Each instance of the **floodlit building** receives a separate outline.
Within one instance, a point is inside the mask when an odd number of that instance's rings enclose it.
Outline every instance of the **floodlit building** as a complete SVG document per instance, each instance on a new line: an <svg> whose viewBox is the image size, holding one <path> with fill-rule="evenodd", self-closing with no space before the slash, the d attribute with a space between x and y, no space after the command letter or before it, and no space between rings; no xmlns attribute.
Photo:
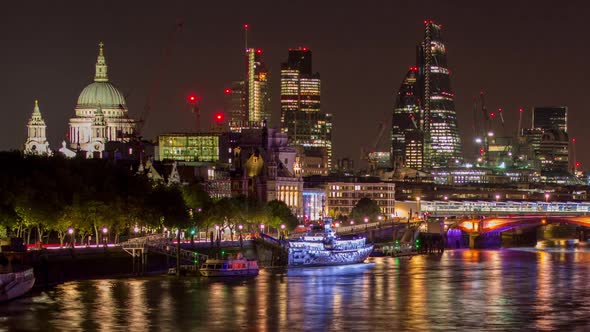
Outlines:
<svg viewBox="0 0 590 332"><path fill-rule="evenodd" d="M262 59L262 49L247 48L245 52L246 62L245 80L232 82L231 87L225 89L226 99L226 110L230 116L229 126L232 131L240 133L242 129L255 128L262 128L264 123L270 123L271 119L270 98L269 73Z"/></svg>
<svg viewBox="0 0 590 332"><path fill-rule="evenodd" d="M281 130L289 136L290 146L302 146L305 150L312 149L320 149L326 153L328 161L328 168L331 169L332 159L332 116L321 112L321 82L319 73L312 72L312 51L304 47L295 49L290 49L287 61L281 65ZM306 156L314 153L305 151Z"/></svg>
<svg viewBox="0 0 590 332"><path fill-rule="evenodd" d="M383 182L379 181L371 182L328 182L325 187L326 195L326 210L329 215L334 217L350 215L353 208L361 198L366 197L376 202L384 215L390 215L394 213L395 197L395 184L391 182Z"/></svg>
<svg viewBox="0 0 590 332"><path fill-rule="evenodd" d="M425 27L424 39L418 46L416 66L410 68L400 88L393 114L392 135L392 156L395 168L399 168L407 160L402 160L407 154L403 153L406 143L405 135L415 129L422 132L424 136L423 153L423 164L422 168L427 169L451 165L462 159L461 150L461 141L459 135L453 94L450 82L450 71L447 66L446 47L442 39L442 26L431 21L424 21Z"/></svg>
<svg viewBox="0 0 590 332"><path fill-rule="evenodd" d="M108 80L108 69L103 48L102 41L99 45L99 52L95 68L95 75L94 82L86 86L79 95L75 110L75 116L69 120L69 145L71 149L86 152L87 157L102 157L106 142L113 141L128 141L135 131L136 121L128 117L128 111L123 94Z"/></svg>
<svg viewBox="0 0 590 332"><path fill-rule="evenodd" d="M24 148L24 153L30 155L53 155L52 151L49 146L46 135L46 125L39 108L38 102L39 101L35 100L35 104L33 112L27 126L27 139Z"/></svg>
<svg viewBox="0 0 590 332"><path fill-rule="evenodd" d="M211 133L175 133L163 134L158 136L158 145L156 155L156 160L163 161L167 160L186 161L215 162L231 164L232 152L231 141L231 133L226 133L215 132Z"/></svg>

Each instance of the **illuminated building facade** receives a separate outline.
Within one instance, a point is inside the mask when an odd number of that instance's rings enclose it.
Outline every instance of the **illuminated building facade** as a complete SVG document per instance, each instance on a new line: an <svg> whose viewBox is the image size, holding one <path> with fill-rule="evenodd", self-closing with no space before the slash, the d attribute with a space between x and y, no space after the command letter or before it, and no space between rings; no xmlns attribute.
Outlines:
<svg viewBox="0 0 590 332"><path fill-rule="evenodd" d="M393 113L392 122L392 129L391 134L392 143L391 156L394 169L399 169L405 166L410 167L416 167L417 164L413 161L411 166L406 164L406 135L414 133L419 130L418 121L420 113L420 109L418 103L416 89L416 85L417 67L411 67L405 77L399 90ZM422 161L418 165L422 169Z"/></svg>
<svg viewBox="0 0 590 332"><path fill-rule="evenodd" d="M395 184L390 182L328 182L325 187L326 195L326 210L330 216L337 218L340 216L348 216L356 204L361 198L366 197L376 202L380 209L382 214L389 216L394 213L395 197Z"/></svg>
<svg viewBox="0 0 590 332"><path fill-rule="evenodd" d="M226 96L226 111L230 116L230 129L235 132L240 132L244 129L251 128L261 128L264 123L269 123L271 119L269 75L262 58L262 49L247 48L245 53L246 57L246 63L245 80L233 82L224 92Z"/></svg>
<svg viewBox="0 0 590 332"><path fill-rule="evenodd" d="M454 103L454 94L451 89L450 78L450 71L447 66L446 49L441 37L442 26L430 21L425 21L425 38L418 47L416 67L412 67L402 83L394 111L394 119L392 131L392 154L394 163L400 163L400 159L405 142L404 134L416 127L424 133L424 141L423 168L429 169L454 164L461 160L461 146Z"/></svg>
<svg viewBox="0 0 590 332"><path fill-rule="evenodd" d="M39 108L37 99L35 100L35 104L33 112L27 126L27 140L24 149L24 153L30 155L52 155L53 153L50 148L46 136L46 125Z"/></svg>
<svg viewBox="0 0 590 332"><path fill-rule="evenodd" d="M237 123L235 124L247 123L247 114L248 116L247 107L247 96L246 89L244 81L235 81L224 91L226 104L225 106L226 114L228 114L230 123Z"/></svg>
<svg viewBox="0 0 590 332"><path fill-rule="evenodd" d="M232 153L230 143L230 138L228 133L172 133L158 136L158 146L156 156L157 160L162 161L166 160L187 161L231 163L231 159Z"/></svg>
<svg viewBox="0 0 590 332"><path fill-rule="evenodd" d="M323 148L327 154L328 166L331 170L332 156L332 141L331 137L332 127L332 119L331 114L322 113L320 109L321 82L319 73L312 73L312 55L311 50L305 48L289 49L288 61L281 65L281 122L282 132L287 133L289 137L290 145L295 146L301 146L305 148Z"/></svg>
<svg viewBox="0 0 590 332"><path fill-rule="evenodd" d="M567 172L569 165L569 139L567 131L567 112L568 108L564 106L558 107L534 107L532 113L532 128L523 130L523 135L526 139L526 143L530 146L533 151L535 160L542 171L551 172Z"/></svg>
<svg viewBox="0 0 590 332"><path fill-rule="evenodd" d="M533 107L532 117L533 128L539 129L546 130L556 129L567 133L567 116L568 108L565 106L559 106L555 107Z"/></svg>
<svg viewBox="0 0 590 332"><path fill-rule="evenodd" d="M406 132L404 140L404 151L405 167L420 170L424 168L424 135L422 131L416 130Z"/></svg>
<svg viewBox="0 0 590 332"><path fill-rule="evenodd" d="M320 188L304 188L303 193L303 212L305 221L316 221L320 220L323 216L325 202L326 198L325 190Z"/></svg>
<svg viewBox="0 0 590 332"><path fill-rule="evenodd" d="M136 122L128 117L128 111L124 96L109 80L107 72L107 66L102 43L100 43L95 72L94 82L86 86L82 91L79 96L75 110L75 116L69 120L69 145L71 149L86 151L88 157L101 157L104 150L106 142L117 141L129 141L130 136L134 133Z"/></svg>

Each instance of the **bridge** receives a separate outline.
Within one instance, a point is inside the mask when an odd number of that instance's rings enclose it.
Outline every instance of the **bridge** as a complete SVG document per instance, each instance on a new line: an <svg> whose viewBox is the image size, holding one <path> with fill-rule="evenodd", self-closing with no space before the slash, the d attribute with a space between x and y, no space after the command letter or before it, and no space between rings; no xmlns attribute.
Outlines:
<svg viewBox="0 0 590 332"><path fill-rule="evenodd" d="M477 239L481 236L500 236L500 233L514 229L523 230L556 223L563 224L570 224L590 228L590 202L548 202L512 201L423 201L418 203L419 213L430 221L439 221L444 222L448 240L450 233L460 231L469 235L469 247L475 248ZM588 231L582 231L584 240Z"/></svg>
<svg viewBox="0 0 590 332"><path fill-rule="evenodd" d="M546 215L571 216L590 215L590 202L533 202L525 201L521 202L513 201L421 201L419 204L419 209L422 214L426 213L430 217L472 216L509 215Z"/></svg>

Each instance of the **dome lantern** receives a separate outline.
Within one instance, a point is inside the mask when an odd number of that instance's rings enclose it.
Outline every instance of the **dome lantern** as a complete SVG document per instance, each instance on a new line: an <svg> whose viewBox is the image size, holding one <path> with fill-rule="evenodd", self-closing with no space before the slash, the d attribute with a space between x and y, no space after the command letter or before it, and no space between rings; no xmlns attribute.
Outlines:
<svg viewBox="0 0 590 332"><path fill-rule="evenodd" d="M97 82L108 82L107 67L106 60L104 56L104 50L103 52L104 43L100 41L99 46L99 54L97 58L96 67L95 77L94 81Z"/></svg>

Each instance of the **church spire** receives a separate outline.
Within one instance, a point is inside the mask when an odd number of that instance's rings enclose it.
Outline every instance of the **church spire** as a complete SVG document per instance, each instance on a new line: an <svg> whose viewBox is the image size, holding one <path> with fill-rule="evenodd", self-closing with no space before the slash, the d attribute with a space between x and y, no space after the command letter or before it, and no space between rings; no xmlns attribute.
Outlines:
<svg viewBox="0 0 590 332"><path fill-rule="evenodd" d="M34 116L36 115L41 116L40 110L39 108L38 101L36 98L35 103L33 114Z"/></svg>
<svg viewBox="0 0 590 332"><path fill-rule="evenodd" d="M102 41L99 44L99 52L96 64L96 69L94 82L108 82L107 67L107 66L103 50L104 45Z"/></svg>

